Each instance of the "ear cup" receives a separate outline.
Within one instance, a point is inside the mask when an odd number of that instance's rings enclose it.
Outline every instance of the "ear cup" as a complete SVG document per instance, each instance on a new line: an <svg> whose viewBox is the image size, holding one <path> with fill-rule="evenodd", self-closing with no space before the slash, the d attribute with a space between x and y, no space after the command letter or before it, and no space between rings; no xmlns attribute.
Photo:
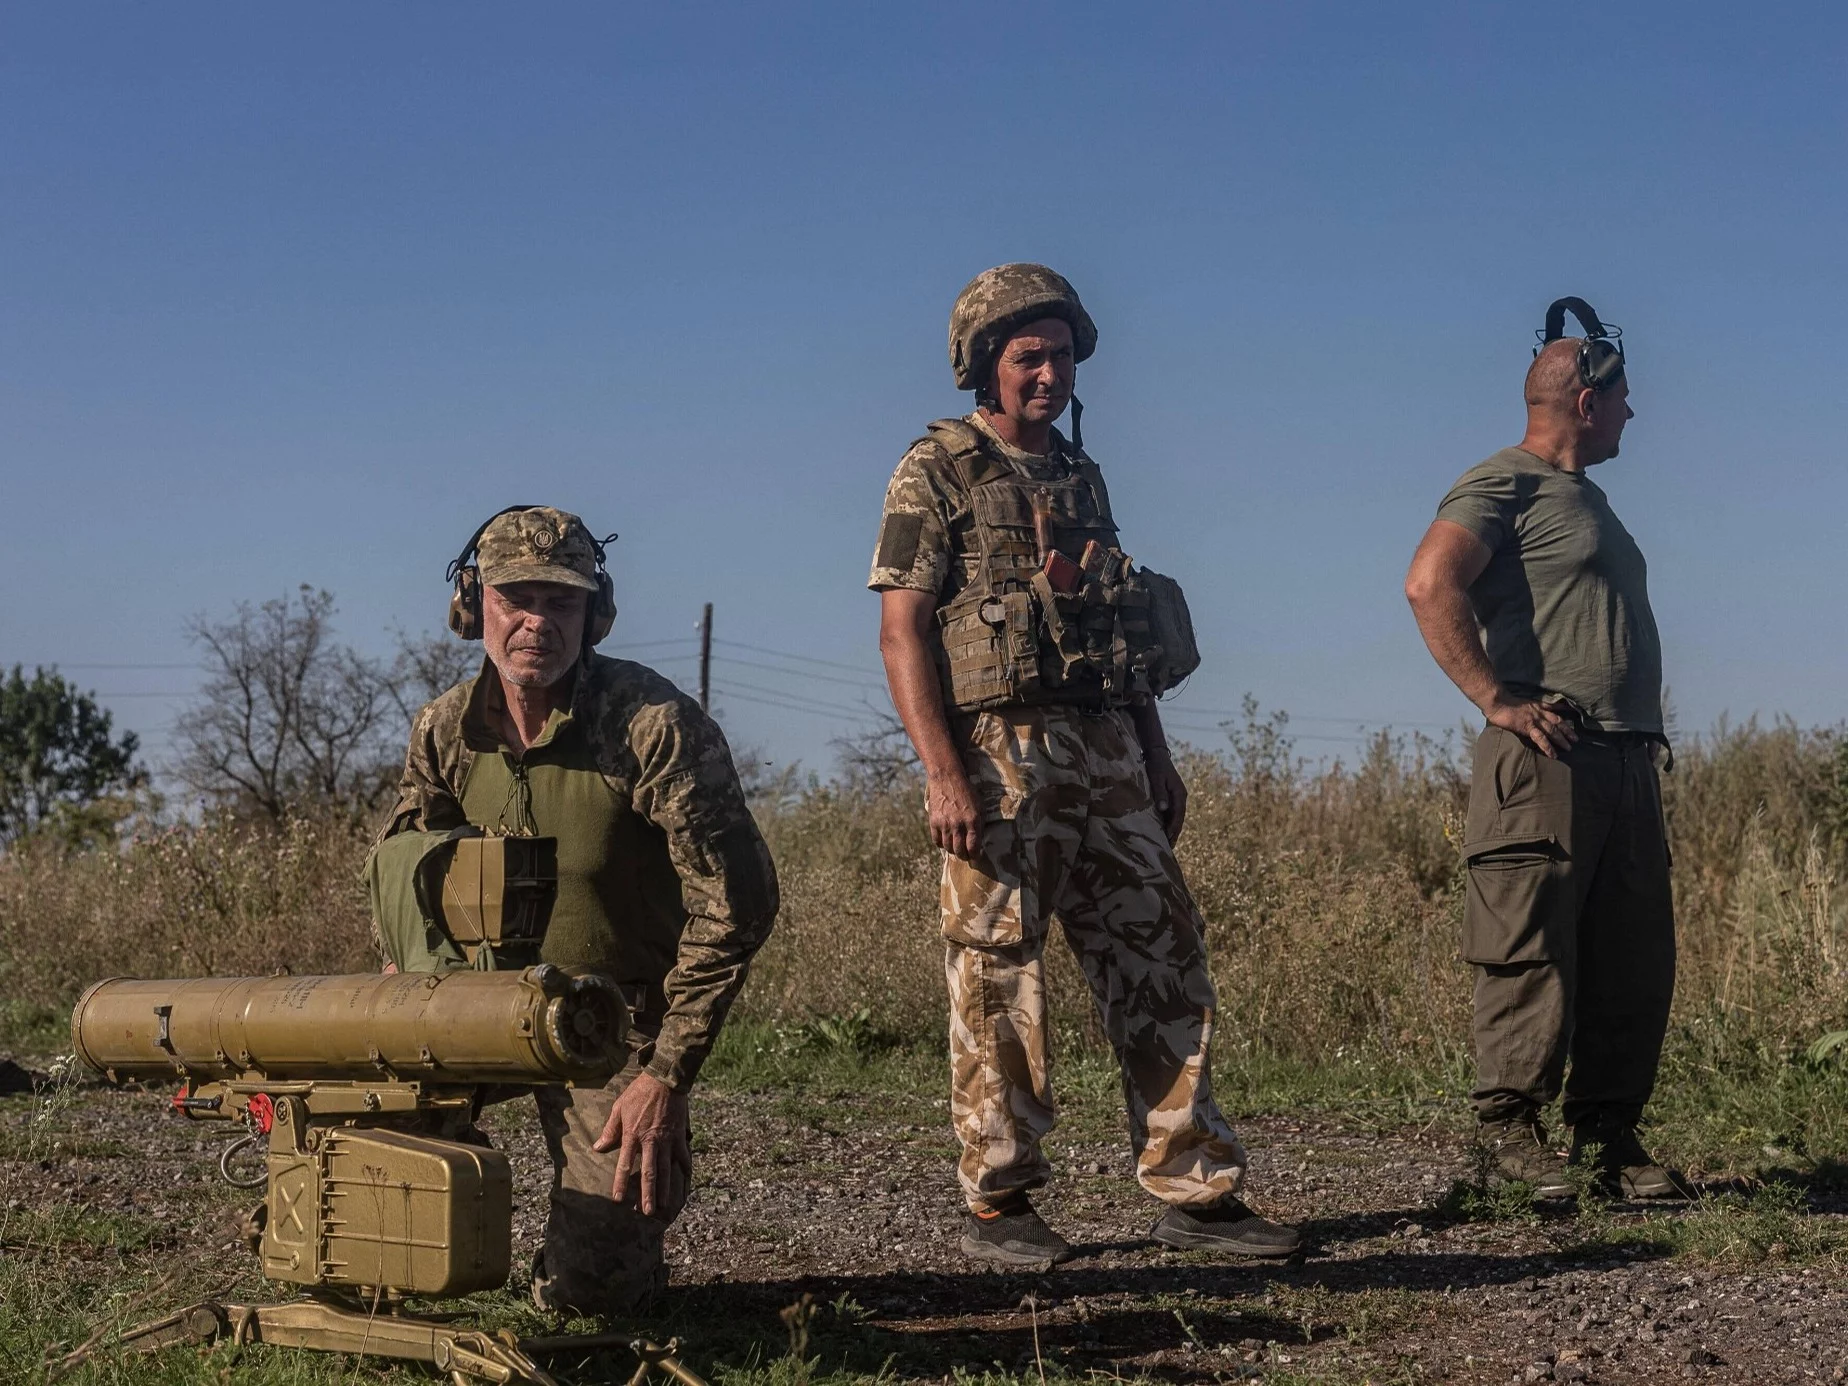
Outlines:
<svg viewBox="0 0 1848 1386"><path fill-rule="evenodd" d="M584 640L587 646L595 646L609 635L617 612L613 591L613 582L607 573L599 569L597 576L598 587L588 603Z"/></svg>
<svg viewBox="0 0 1848 1386"><path fill-rule="evenodd" d="M1569 296L1554 301L1548 308L1543 328L1536 334L1542 344L1533 351L1537 358L1544 345L1561 338L1564 334L1565 318L1569 311L1578 321L1586 339L1579 345L1576 361L1580 381L1586 387L1599 391L1609 388L1623 375L1625 367L1624 353L1620 342L1621 328L1607 327L1584 299Z"/></svg>
<svg viewBox="0 0 1848 1386"><path fill-rule="evenodd" d="M1620 349L1604 338L1591 338L1580 347L1579 358L1580 377L1586 386L1598 391L1608 389L1624 371L1624 359Z"/></svg>
<svg viewBox="0 0 1848 1386"><path fill-rule="evenodd" d="M448 629L465 641L482 640L482 596L478 569L472 566L459 568L456 576L447 618Z"/></svg>

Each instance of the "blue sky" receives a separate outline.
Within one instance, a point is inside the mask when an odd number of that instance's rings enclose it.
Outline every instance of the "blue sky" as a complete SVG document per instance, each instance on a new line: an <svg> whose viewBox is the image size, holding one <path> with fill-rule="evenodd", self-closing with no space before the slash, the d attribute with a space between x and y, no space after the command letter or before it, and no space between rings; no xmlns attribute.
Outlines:
<svg viewBox="0 0 1848 1386"><path fill-rule="evenodd" d="M342 634L368 649L441 621L443 565L481 517L510 502L555 502L622 536L612 559L623 611L614 638L684 681L699 604L714 601L721 642L720 649L720 708L735 741L825 767L832 737L877 705L876 600L862 588L889 470L929 418L960 411L943 351L949 302L972 273L1005 259L1045 259L1073 278L1102 328L1098 355L1080 371L1088 443L1105 466L1129 550L1187 585L1208 661L1170 713L1198 741L1246 690L1294 714L1305 752L1341 753L1359 725L1453 726L1468 709L1425 656L1398 589L1406 559L1451 479L1520 433L1519 382L1546 302L1576 292L1626 329L1636 410L1622 457L1595 474L1645 549L1681 727L1760 711L1823 724L1845 716L1843 356L1848 19L1832 7L1405 5L486 6L448 3L295 7L6 6L0 19L0 450L13 578L0 612L0 661L62 664L159 750L195 676L184 665L183 619L315 583L339 595Z"/></svg>

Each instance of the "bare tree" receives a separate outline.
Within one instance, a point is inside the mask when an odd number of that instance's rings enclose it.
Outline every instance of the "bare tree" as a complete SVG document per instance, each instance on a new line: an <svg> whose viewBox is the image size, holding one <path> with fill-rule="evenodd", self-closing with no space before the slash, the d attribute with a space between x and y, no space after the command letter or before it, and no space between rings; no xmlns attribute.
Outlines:
<svg viewBox="0 0 1848 1386"><path fill-rule="evenodd" d="M303 585L294 596L238 606L232 618L216 621L195 615L186 633L204 657L208 677L196 702L184 713L176 729L178 778L214 802L280 821L310 804L337 804L357 810L374 807L390 788L389 770L401 756L403 722L392 669L332 640L333 595Z"/></svg>
<svg viewBox="0 0 1848 1386"><path fill-rule="evenodd" d="M402 725L407 730L421 707L451 687L477 674L482 657L481 646L465 644L448 633L431 636L416 636L399 628L396 632L398 650L388 670L389 691Z"/></svg>
<svg viewBox="0 0 1848 1386"><path fill-rule="evenodd" d="M834 739L831 743L836 750L842 778L852 788L879 793L889 791L921 778L922 768L903 723L893 714L881 714L872 729Z"/></svg>

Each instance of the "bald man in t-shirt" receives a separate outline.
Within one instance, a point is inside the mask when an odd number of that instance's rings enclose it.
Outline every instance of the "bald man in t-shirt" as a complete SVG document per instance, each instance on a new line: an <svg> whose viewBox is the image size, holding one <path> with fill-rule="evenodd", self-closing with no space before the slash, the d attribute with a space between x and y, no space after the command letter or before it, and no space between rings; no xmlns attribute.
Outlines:
<svg viewBox="0 0 1848 1386"><path fill-rule="evenodd" d="M1448 493L1412 561L1405 588L1426 644L1443 670L1488 721L1476 744L1464 847L1469 869L1462 951L1475 970L1474 1033L1479 1075L1472 1097L1498 1175L1528 1182L1540 1197L1564 1197L1574 1188L1566 1164L1586 1164L1607 1191L1632 1197L1677 1197L1680 1182L1646 1153L1635 1131L1655 1080L1673 990L1675 947L1669 861L1655 757L1665 749L1660 648L1642 553L1586 471L1616 456L1631 411L1621 357L1600 373L1591 367L1615 352L1606 342L1562 337L1543 346L1526 378L1527 427L1523 440L1468 470ZM1549 1142L1540 1114L1564 1089L1563 1119L1573 1130L1569 1162Z"/></svg>

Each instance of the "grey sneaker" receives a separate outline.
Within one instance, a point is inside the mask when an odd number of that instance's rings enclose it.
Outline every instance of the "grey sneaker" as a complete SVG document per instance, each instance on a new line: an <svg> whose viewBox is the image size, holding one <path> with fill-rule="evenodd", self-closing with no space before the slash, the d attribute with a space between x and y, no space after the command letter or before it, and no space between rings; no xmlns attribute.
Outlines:
<svg viewBox="0 0 1848 1386"><path fill-rule="evenodd" d="M1682 1175L1657 1163L1641 1144L1633 1124L1587 1121L1574 1128L1569 1163L1576 1167L1591 1163L1591 1147L1597 1147L1595 1164L1591 1165L1599 1186L1608 1196L1632 1199L1685 1199L1693 1196Z"/></svg>
<svg viewBox="0 0 1848 1386"><path fill-rule="evenodd" d="M1264 1219L1237 1198L1230 1198L1204 1208L1170 1207L1153 1225L1150 1234L1154 1240L1175 1248L1206 1250L1256 1257L1287 1257L1302 1250L1302 1239L1296 1229Z"/></svg>
<svg viewBox="0 0 1848 1386"><path fill-rule="evenodd" d="M1575 1186L1568 1172L1566 1160L1549 1144L1544 1126L1537 1116L1481 1122L1477 1139L1490 1155L1489 1173L1498 1180L1523 1182L1532 1186L1534 1197L1547 1200L1569 1198L1575 1193Z"/></svg>
<svg viewBox="0 0 1848 1386"><path fill-rule="evenodd" d="M1070 1244L1048 1226L1033 1208L1025 1195L1019 1195L995 1207L970 1212L966 1222L959 1249L969 1258L1012 1267L1047 1266L1070 1260L1074 1253Z"/></svg>

